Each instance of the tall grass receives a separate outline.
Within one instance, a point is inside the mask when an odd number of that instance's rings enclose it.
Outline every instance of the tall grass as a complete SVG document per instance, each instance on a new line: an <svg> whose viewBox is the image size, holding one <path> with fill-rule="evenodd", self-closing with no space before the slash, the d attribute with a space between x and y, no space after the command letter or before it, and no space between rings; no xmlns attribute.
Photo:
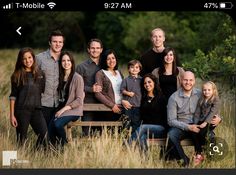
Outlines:
<svg viewBox="0 0 236 175"><path fill-rule="evenodd" d="M63 151L51 149L47 151L36 151L33 149L36 137L31 129L29 132L27 144L21 148L17 148L16 143L15 129L10 126L9 117L9 103L8 98L10 91L10 76L13 70L18 50L0 50L0 129L0 154L5 150L11 151L12 150L17 150L18 159L23 160L28 160L29 163L15 165L13 168L99 168L168 168L179 168L179 165L175 162L165 162L159 159L159 148L154 146L150 147L148 154L146 156L139 152L137 148L133 146L129 147L123 144L123 138L116 131L114 135L108 132L104 131L100 137L96 136L86 139L79 137L80 133L79 128L73 130L74 139L71 144L66 145ZM227 89L219 84L222 105L221 110L221 114L223 117L223 121L215 130L217 136L225 139L229 147L228 155L222 161L214 161L206 160L200 168L235 168L235 95ZM185 147L186 152L190 157L193 153L193 147ZM84 58L84 55L76 54L77 64L82 60L77 58ZM2 167L2 160L0 160L0 163Z"/></svg>

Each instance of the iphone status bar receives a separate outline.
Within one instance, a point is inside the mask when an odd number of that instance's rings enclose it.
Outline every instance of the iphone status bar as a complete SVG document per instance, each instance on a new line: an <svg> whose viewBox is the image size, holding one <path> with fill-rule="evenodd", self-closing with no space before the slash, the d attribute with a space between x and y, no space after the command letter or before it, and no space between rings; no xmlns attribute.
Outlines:
<svg viewBox="0 0 236 175"><path fill-rule="evenodd" d="M27 0L22 2L16 1L18 2L12 1L14 2L8 1L0 1L1 7L1 11L35 11L33 10L42 11L78 11L82 10L91 11L95 10L100 11L98 10L119 11L177 11L229 11L235 9L235 1L224 1L218 2L210 1L212 2L205 1L185 2L169 0L161 0L155 1L153 0L125 1L116 0L112 1L101 0L97 1L93 0L80 1L80 2L73 0L69 0L62 2L63 1L58 2L51 0L45 1L41 0L31 1Z"/></svg>

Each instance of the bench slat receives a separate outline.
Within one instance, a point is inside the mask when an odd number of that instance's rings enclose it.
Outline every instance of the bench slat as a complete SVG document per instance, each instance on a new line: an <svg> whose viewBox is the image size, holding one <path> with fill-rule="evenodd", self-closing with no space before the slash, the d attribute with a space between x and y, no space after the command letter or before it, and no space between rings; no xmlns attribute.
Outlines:
<svg viewBox="0 0 236 175"><path fill-rule="evenodd" d="M116 121L81 121L80 120L73 122L69 122L67 125L67 136L69 141L73 141L72 140L71 128L77 126L115 126L122 126L122 122ZM83 111L112 111L111 109L103 104L84 104L83 109ZM151 145L166 146L166 142L167 138L151 138L149 139L148 140L148 144ZM185 139L181 141L181 145L184 146L192 146L193 144L191 140L189 139Z"/></svg>
<svg viewBox="0 0 236 175"><path fill-rule="evenodd" d="M122 122L114 121L78 121L74 122L70 122L67 126L67 127L80 126L122 126Z"/></svg>
<svg viewBox="0 0 236 175"><path fill-rule="evenodd" d="M113 111L111 109L103 104L84 104L83 109L83 111Z"/></svg>
<svg viewBox="0 0 236 175"><path fill-rule="evenodd" d="M166 146L166 142L167 138L152 138L148 139L149 146L150 145L155 145ZM193 143L191 139L185 139L181 141L181 145L184 146L193 146Z"/></svg>

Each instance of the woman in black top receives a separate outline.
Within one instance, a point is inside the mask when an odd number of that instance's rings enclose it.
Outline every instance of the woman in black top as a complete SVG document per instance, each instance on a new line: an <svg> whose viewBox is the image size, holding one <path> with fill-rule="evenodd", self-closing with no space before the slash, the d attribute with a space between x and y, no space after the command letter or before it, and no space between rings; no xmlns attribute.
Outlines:
<svg viewBox="0 0 236 175"><path fill-rule="evenodd" d="M178 61L176 54L173 48L168 47L163 50L163 54L164 58L160 67L156 68L152 71L152 74L156 76L162 92L166 99L167 102L169 98L178 88L179 90L181 83L181 78L184 72L184 70L182 67L178 67L177 65Z"/></svg>
<svg viewBox="0 0 236 175"><path fill-rule="evenodd" d="M161 138L166 136L166 134L167 122L165 101L161 94L157 85L156 77L150 73L151 74L147 74L143 77L141 85L142 89L142 95L141 108L140 108L142 124L131 137L131 141L138 140L139 142L142 150L145 151L147 150L147 139L151 137L154 138Z"/></svg>
<svg viewBox="0 0 236 175"><path fill-rule="evenodd" d="M25 142L27 137L27 131L30 124L38 138L36 144L37 148L40 144L45 144L46 139L45 138L47 131L47 127L46 122L42 114L41 109L41 94L44 90L45 80L44 74L40 71L37 68L35 60L35 55L31 48L22 48L19 52L17 59L16 66L15 64L15 69L11 77L11 84L10 105L10 121L12 126L16 128L17 140L22 146Z"/></svg>

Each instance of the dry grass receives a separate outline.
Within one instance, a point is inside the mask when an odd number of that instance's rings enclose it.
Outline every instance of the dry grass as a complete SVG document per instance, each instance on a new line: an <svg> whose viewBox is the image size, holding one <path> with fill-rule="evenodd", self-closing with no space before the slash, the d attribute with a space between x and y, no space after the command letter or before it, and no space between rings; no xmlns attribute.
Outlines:
<svg viewBox="0 0 236 175"><path fill-rule="evenodd" d="M128 147L122 145L123 141L121 137L116 132L113 136L106 132L100 137L95 137L85 140L78 137L74 139L72 143L65 146L64 152L50 150L46 152L33 150L33 146L35 142L35 137L32 130L29 131L29 140L24 148L17 148L16 146L15 129L10 126L9 117L9 103L8 98L10 91L10 76L13 70L18 50L0 50L0 116L1 120L0 125L0 156L3 150L17 150L18 155L18 159L25 160L29 160L29 163L25 164L19 164L13 168L97 168L95 169L104 168L165 168L169 169L176 168L180 168L176 162L171 162L167 163L159 160L159 147L151 147L147 157L143 156L134 146ZM221 95L222 103L221 114L225 117L221 125L215 130L218 137L225 139L229 146L229 153L222 161L212 161L206 160L200 168L235 168L235 96L227 90L221 89ZM187 147L185 149L189 156L193 154L193 147ZM81 130L74 130L74 134L78 135ZM83 56L77 55L77 59ZM2 160L0 160L0 166L2 166ZM77 61L78 64L79 59Z"/></svg>

